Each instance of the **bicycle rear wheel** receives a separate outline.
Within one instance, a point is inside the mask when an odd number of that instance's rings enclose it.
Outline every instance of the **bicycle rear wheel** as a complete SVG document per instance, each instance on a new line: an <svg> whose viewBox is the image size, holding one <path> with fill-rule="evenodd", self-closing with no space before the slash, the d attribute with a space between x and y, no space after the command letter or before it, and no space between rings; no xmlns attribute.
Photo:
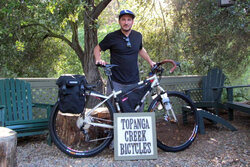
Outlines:
<svg viewBox="0 0 250 167"><path fill-rule="evenodd" d="M165 151L174 152L180 151L186 149L194 140L196 136L198 129L198 120L196 114L196 109L193 104L191 100L186 96L179 92L168 92L168 96L170 100L170 103L175 114L177 121L175 121L173 117L171 119L171 111L170 116L165 113L167 113L163 106L161 96L157 96L151 103L148 110L150 112L155 112L156 121L157 141L157 146Z"/></svg>
<svg viewBox="0 0 250 167"><path fill-rule="evenodd" d="M105 147L109 145L113 137L113 129L110 128L106 128L95 126L90 125L88 129L88 133L82 129L83 126L79 126L79 120L82 121L83 120L80 114L62 113L59 109L57 103L56 103L50 117L49 128L52 139L56 146L63 152L70 156L79 158L92 156L97 154L101 152ZM91 122L104 124L113 125L113 115L114 109L110 102L106 101L103 105L99 106L91 116ZM92 96L86 96L87 100L91 100L95 99L97 104L104 100L104 99L98 97ZM85 115L90 110L86 107L84 110ZM77 124L77 119L78 121L78 127Z"/></svg>

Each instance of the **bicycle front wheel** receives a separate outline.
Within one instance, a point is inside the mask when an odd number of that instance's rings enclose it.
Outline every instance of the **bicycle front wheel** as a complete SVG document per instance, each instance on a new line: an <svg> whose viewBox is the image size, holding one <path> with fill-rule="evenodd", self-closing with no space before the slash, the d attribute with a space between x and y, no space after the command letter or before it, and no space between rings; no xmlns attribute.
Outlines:
<svg viewBox="0 0 250 167"><path fill-rule="evenodd" d="M157 145L160 148L165 151L174 152L180 151L186 149L194 140L197 134L198 128L198 120L196 114L196 109L193 104L191 100L186 96L179 92L172 92L168 92L168 96L173 110L168 112L164 107L162 101L161 96L157 96L151 103L148 110L150 112L155 112L156 123Z"/></svg>
<svg viewBox="0 0 250 167"><path fill-rule="evenodd" d="M79 114L63 113L59 110L57 102L50 116L49 128L52 139L56 146L63 152L70 156L78 158L87 157L95 155L101 152L105 147L109 145L113 137L113 129L111 128L97 126L87 125L82 123L84 118ZM111 102L107 101L100 106L90 115L91 122L96 123L108 125L113 125L113 116L114 108L110 103ZM88 102L95 99L96 104L101 103L104 99L98 97L92 96L86 96ZM84 114L91 110L86 107L84 110ZM82 127L87 126L84 128Z"/></svg>

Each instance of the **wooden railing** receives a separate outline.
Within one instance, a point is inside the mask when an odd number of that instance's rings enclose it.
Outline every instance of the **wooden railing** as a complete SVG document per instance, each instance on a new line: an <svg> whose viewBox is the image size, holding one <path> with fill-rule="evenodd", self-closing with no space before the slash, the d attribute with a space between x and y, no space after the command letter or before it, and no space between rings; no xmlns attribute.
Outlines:
<svg viewBox="0 0 250 167"><path fill-rule="evenodd" d="M23 80L24 80L30 83L31 84L32 92L33 102L42 103L53 104L56 102L58 93L58 88L56 84L56 78L17 78ZM166 77L162 77L161 81L161 85L167 90L183 91L184 90L194 88L200 88L201 76L168 76ZM194 97L195 99L193 100L197 100L201 97L199 94ZM0 79L4 79L2 78L0 78Z"/></svg>

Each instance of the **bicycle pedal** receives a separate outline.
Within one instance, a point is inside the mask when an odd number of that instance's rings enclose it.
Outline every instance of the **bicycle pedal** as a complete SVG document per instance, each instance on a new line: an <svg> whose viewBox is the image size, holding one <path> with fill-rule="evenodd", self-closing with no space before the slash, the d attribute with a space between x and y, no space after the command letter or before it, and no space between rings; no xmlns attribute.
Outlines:
<svg viewBox="0 0 250 167"><path fill-rule="evenodd" d="M165 121L172 123L176 123L178 121L174 119L169 117L170 116L165 115L164 118Z"/></svg>
<svg viewBox="0 0 250 167"><path fill-rule="evenodd" d="M169 121L169 116L167 115L165 115L164 118L165 121Z"/></svg>
<svg viewBox="0 0 250 167"><path fill-rule="evenodd" d="M178 122L173 119L170 119L169 122L172 123L176 123Z"/></svg>
<svg viewBox="0 0 250 167"><path fill-rule="evenodd" d="M88 133L86 133L85 136L85 141L88 142L90 141L90 138Z"/></svg>

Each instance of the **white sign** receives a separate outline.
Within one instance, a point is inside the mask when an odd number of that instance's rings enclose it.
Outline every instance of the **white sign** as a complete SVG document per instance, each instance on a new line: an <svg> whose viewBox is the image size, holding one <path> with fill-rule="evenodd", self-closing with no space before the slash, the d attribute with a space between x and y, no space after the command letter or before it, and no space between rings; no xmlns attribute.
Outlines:
<svg viewBox="0 0 250 167"><path fill-rule="evenodd" d="M115 113L114 116L114 142L115 160L121 160L142 159L157 159L157 147L155 129L155 113Z"/></svg>

